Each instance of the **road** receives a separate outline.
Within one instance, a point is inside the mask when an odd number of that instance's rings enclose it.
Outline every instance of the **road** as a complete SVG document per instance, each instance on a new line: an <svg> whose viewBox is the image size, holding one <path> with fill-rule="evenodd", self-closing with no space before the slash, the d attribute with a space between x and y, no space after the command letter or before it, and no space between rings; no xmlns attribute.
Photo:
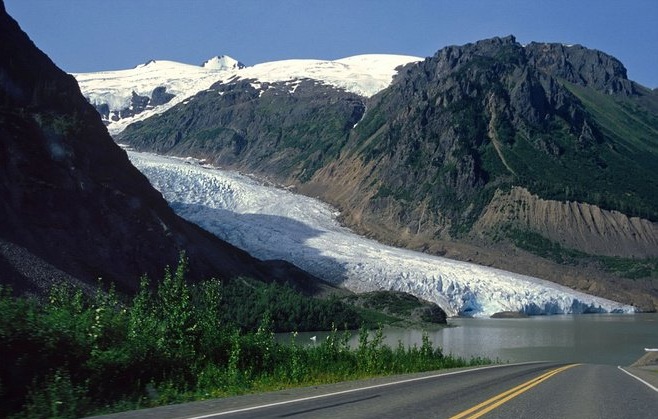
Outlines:
<svg viewBox="0 0 658 419"><path fill-rule="evenodd" d="M375 381L310 388L169 406L108 416L115 418L188 418L192 419L233 418L447 418L455 419L485 417L490 418L615 418L652 418L658 411L658 390L643 383L616 367L605 365L539 363L497 366L397 379L393 381Z"/></svg>

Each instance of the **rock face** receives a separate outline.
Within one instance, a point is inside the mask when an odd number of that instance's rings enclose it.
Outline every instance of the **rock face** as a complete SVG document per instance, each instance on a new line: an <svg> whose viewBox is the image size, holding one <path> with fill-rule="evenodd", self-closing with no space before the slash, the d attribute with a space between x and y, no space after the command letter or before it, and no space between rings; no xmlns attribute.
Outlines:
<svg viewBox="0 0 658 419"><path fill-rule="evenodd" d="M295 185L302 193L322 198L340 209L346 223L356 230L389 243L470 260L543 277L562 269L552 260L542 272L536 271L526 252L507 252L506 245L517 246L514 231L537 234L545 241L592 256L617 256L631 259L656 256L656 222L658 218L658 179L655 175L658 159L658 96L654 92L628 80L622 63L609 55L579 46L533 43L523 47L511 36L444 48L425 61L404 66L389 87L370 98L341 96L314 85L307 96L284 100L284 86L268 90L236 83L199 94L165 114L124 130L120 140L142 149L206 158L226 167L245 169L278 182ZM553 280L574 284L572 273ZM658 291L652 285L647 292L658 297ZM499 250L506 255L504 260L495 256ZM605 276L602 271L594 269L595 276Z"/></svg>
<svg viewBox="0 0 658 419"><path fill-rule="evenodd" d="M578 84L611 94L620 94L628 96L637 94L637 87L627 77L627 70L621 62L613 57L599 51L594 51L579 45L548 44L532 42L524 48L529 60L529 64L552 77L565 80L571 83Z"/></svg>
<svg viewBox="0 0 658 419"><path fill-rule="evenodd" d="M175 215L163 198L129 162L125 153L110 138L97 113L81 94L75 79L57 68L46 55L39 51L5 10L0 1L0 120L0 268L0 283L11 284L16 292L43 292L54 279L95 285L99 276L106 282L116 282L118 290L129 292L137 289L140 275L149 274L153 279L161 278L165 265L175 266L180 252L185 249L190 260L192 278L219 276L249 275L259 278L278 277L309 278L304 273L279 265L271 273L267 266Z"/></svg>

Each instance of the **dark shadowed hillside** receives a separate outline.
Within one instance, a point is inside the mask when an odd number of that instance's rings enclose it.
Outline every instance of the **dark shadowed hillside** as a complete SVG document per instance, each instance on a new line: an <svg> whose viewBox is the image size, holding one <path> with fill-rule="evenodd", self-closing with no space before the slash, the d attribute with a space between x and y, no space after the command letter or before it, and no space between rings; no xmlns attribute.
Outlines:
<svg viewBox="0 0 658 419"><path fill-rule="evenodd" d="M95 285L97 278L102 277L105 283L115 282L121 292L137 290L139 277L144 274L158 279L166 265L174 266L182 250L188 254L192 278L245 275L263 279L309 279L308 275L286 264L279 263L270 267L176 216L162 197L129 162L125 153L112 141L94 108L85 101L74 78L60 70L29 39L0 3L0 150L0 283L12 285L14 291L42 293L55 279Z"/></svg>

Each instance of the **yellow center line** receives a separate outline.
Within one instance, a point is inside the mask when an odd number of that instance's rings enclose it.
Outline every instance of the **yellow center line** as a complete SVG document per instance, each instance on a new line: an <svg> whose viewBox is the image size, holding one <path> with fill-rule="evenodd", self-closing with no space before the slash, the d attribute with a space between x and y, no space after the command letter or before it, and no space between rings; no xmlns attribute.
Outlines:
<svg viewBox="0 0 658 419"><path fill-rule="evenodd" d="M580 364L570 364L547 372L541 375L511 389L497 395L450 418L451 419L459 419L467 417L470 419L476 419L496 408L508 401L537 385L555 375Z"/></svg>

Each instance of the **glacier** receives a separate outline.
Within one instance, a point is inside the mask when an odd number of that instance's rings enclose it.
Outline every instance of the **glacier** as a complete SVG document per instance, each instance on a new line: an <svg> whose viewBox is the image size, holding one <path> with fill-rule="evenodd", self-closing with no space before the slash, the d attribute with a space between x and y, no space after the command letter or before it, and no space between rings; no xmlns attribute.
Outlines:
<svg viewBox="0 0 658 419"><path fill-rule="evenodd" d="M293 193L284 188L263 183L250 176L205 165L203 161L127 151L132 162L164 196L176 213L262 260L285 260L324 280L356 292L383 290L403 291L437 304L450 316L486 317L498 312L507 311L523 312L532 315L598 313L606 312L633 313L634 307L576 291L542 279L385 245L357 235L339 223L337 210L319 200Z"/></svg>

